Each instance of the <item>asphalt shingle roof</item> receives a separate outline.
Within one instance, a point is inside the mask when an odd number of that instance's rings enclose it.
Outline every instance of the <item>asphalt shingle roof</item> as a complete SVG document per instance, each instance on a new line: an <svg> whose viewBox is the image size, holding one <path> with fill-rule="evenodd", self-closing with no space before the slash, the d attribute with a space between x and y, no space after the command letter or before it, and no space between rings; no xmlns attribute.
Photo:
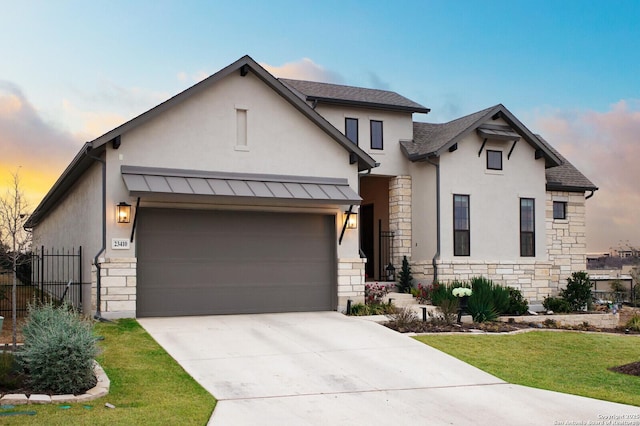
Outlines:
<svg viewBox="0 0 640 426"><path fill-rule="evenodd" d="M394 92L390 91L349 86L318 82L280 78L279 80L305 100L331 103L348 104L373 107L378 108L388 107L389 109L400 110L411 112L419 112L428 113L429 109Z"/></svg>
<svg viewBox="0 0 640 426"><path fill-rule="evenodd" d="M494 110L506 110L503 106L497 105L446 123L435 124L431 123L414 122L414 139L410 141L401 141L400 143L405 153L409 159L414 161L437 155L438 151L442 150L470 130L474 130L486 121L486 117ZM548 167L546 173L547 188L551 190L580 191L594 191L598 188L544 139L538 135L532 135L536 146L540 146L549 151L560 160L560 164Z"/></svg>

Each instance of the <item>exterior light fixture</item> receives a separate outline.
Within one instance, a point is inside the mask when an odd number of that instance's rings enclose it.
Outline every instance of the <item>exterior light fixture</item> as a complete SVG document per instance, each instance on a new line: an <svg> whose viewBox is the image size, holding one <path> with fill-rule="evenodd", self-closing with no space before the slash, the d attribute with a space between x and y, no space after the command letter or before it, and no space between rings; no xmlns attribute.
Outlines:
<svg viewBox="0 0 640 426"><path fill-rule="evenodd" d="M131 216L131 205L125 202L121 202L116 205L116 219L117 223L129 223Z"/></svg>
<svg viewBox="0 0 640 426"><path fill-rule="evenodd" d="M385 268L387 281L395 281L395 272L396 270L392 263L388 263L390 264Z"/></svg>
<svg viewBox="0 0 640 426"><path fill-rule="evenodd" d="M357 229L358 222L357 217L357 213L352 211L347 211L345 212L346 216L346 228L349 229Z"/></svg>

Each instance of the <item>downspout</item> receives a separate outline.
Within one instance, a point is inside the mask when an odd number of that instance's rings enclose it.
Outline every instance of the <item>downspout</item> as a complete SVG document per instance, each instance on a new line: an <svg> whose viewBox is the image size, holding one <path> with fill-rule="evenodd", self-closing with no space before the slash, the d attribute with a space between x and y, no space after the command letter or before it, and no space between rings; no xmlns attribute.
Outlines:
<svg viewBox="0 0 640 426"><path fill-rule="evenodd" d="M104 321L101 314L101 270L99 260L99 256L105 252L106 248L106 160L90 155L89 154L91 148L88 147L86 153L87 156L92 159L101 163L102 167L102 246L94 257L94 264L96 267L96 299L97 305L94 319Z"/></svg>
<svg viewBox="0 0 640 426"><path fill-rule="evenodd" d="M585 200L587 200L594 196L595 192L595 190L591 190L589 195L585 197Z"/></svg>
<svg viewBox="0 0 640 426"><path fill-rule="evenodd" d="M436 167L436 206L437 214L436 212L437 231L436 235L437 241L437 249L435 254L432 259L432 265L434 270L433 283L437 282L438 276L438 268L437 261L440 257L441 245L441 227L440 200L441 196L440 191L440 173L439 164L431 161L427 157L426 162Z"/></svg>

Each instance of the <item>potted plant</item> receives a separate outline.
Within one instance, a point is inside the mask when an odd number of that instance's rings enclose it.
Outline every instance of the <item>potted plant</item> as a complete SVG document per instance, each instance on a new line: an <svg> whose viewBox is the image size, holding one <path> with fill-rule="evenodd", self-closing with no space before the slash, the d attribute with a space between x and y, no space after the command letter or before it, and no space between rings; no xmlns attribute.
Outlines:
<svg viewBox="0 0 640 426"><path fill-rule="evenodd" d="M469 298L472 294L472 289L465 287L457 287L452 290L452 294L459 299L458 315L457 320L458 323L461 323L461 319L463 311L466 312Z"/></svg>

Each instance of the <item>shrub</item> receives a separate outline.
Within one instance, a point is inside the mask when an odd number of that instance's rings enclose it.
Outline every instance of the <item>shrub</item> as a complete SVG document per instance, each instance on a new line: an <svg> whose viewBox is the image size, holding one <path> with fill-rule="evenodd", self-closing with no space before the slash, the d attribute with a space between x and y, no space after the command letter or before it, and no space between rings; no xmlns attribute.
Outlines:
<svg viewBox="0 0 640 426"><path fill-rule="evenodd" d="M411 289L411 293L416 299L418 303L423 304L424 304L431 298L430 291L431 288L428 286L423 286L420 282L417 287L418 288L413 288Z"/></svg>
<svg viewBox="0 0 640 426"><path fill-rule="evenodd" d="M431 286L430 291L431 301L433 305L437 306L441 306L444 300L456 301L457 297L452 294L452 290L455 288L464 286L465 284L461 282L456 280L448 284L444 284L436 282Z"/></svg>
<svg viewBox="0 0 640 426"><path fill-rule="evenodd" d="M634 331L640 331L640 315L636 314L634 316L629 319L625 326L627 328Z"/></svg>
<svg viewBox="0 0 640 426"><path fill-rule="evenodd" d="M411 327L414 323L418 321L418 316L411 308L407 307L400 308L402 309L397 309L393 312L387 315L388 318L393 328L401 332L411 329Z"/></svg>
<svg viewBox="0 0 640 426"><path fill-rule="evenodd" d="M402 265L401 269L398 275L398 282L397 284L398 292L403 293L409 293L411 289L413 277L412 278L411 268L409 264L408 260L406 256L403 257Z"/></svg>
<svg viewBox="0 0 640 426"><path fill-rule="evenodd" d="M568 302L572 311L577 311L582 310L585 308L590 309L592 305L593 301L591 290L591 283L588 274L583 271L578 272L574 272L570 278L567 278L567 288L560 291L560 296Z"/></svg>
<svg viewBox="0 0 640 426"><path fill-rule="evenodd" d="M498 316L498 312L495 307L493 288L489 285L490 281L484 280L476 280L473 285L472 289L473 293L469 299L467 305L467 311L472 317L474 322L494 321Z"/></svg>
<svg viewBox="0 0 640 426"><path fill-rule="evenodd" d="M476 292L476 289L484 289L491 295L490 298L492 301L494 310L498 315L507 312L509 308L509 292L508 288L493 283L493 281L483 277L473 277L471 280L471 286L474 293Z"/></svg>
<svg viewBox="0 0 640 426"><path fill-rule="evenodd" d="M20 388L22 386L24 375L17 361L14 356L13 352L9 350L9 345L5 343L4 349L0 354L0 388L7 390L12 390Z"/></svg>
<svg viewBox="0 0 640 426"><path fill-rule="evenodd" d="M390 286L386 284L375 283L373 284L365 284L365 304L379 304L383 303L383 299L389 292Z"/></svg>
<svg viewBox="0 0 640 426"><path fill-rule="evenodd" d="M452 298L454 299L443 299L438 306L438 311L441 315L441 319L448 325L453 324L456 320L458 310L459 306L459 301L457 297ZM438 323L437 319L435 322Z"/></svg>
<svg viewBox="0 0 640 426"><path fill-rule="evenodd" d="M567 301L562 298L556 297L546 297L543 301L543 306L546 310L551 311L555 313L566 313L571 311L571 306Z"/></svg>
<svg viewBox="0 0 640 426"><path fill-rule="evenodd" d="M521 291L512 287L507 287L509 294L509 305L507 311L503 313L511 315L522 315L526 313L529 309L527 300L523 298Z"/></svg>
<svg viewBox="0 0 640 426"><path fill-rule="evenodd" d="M94 359L99 352L92 332L93 326L89 321L82 318L65 304L56 308L51 302L40 306L29 306L29 314L23 329L24 345L20 352L19 362L29 372L29 381L32 389L37 392L67 394L80 394L95 385L96 379L93 370Z"/></svg>

